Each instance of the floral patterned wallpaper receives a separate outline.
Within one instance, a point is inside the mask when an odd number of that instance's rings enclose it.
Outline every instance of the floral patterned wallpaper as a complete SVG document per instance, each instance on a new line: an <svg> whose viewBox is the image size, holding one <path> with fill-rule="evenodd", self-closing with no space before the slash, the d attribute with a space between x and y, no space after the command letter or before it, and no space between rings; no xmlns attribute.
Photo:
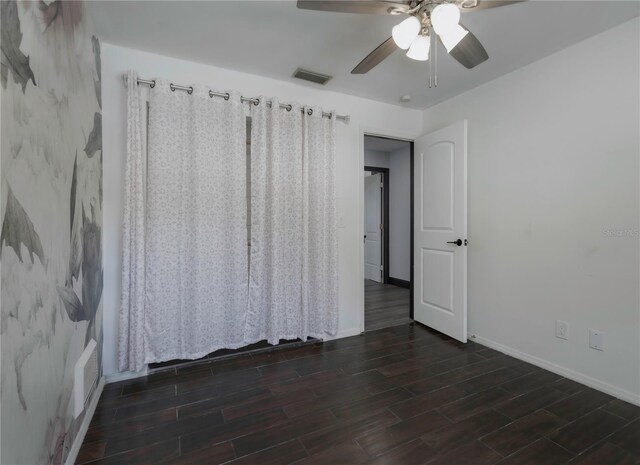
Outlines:
<svg viewBox="0 0 640 465"><path fill-rule="evenodd" d="M2 435L0 459L1 464L58 464L64 462L84 415L74 420L72 394L74 365L88 342L94 338L98 344L100 365L102 341L102 143L100 43L90 30L83 2L70 1L33 0L0 2L1 38L1 189L2 203L1 256L1 319L0 324L1 374L1 427Z"/></svg>

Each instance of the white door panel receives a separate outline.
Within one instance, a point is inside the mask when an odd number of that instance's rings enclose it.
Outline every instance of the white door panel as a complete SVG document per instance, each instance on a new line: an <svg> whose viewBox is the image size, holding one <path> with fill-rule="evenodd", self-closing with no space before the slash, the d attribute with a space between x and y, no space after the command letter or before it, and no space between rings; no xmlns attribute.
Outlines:
<svg viewBox="0 0 640 465"><path fill-rule="evenodd" d="M467 148L467 123L463 121L433 133L423 136L415 141L415 166L414 275L414 319L424 324L461 341L466 343L467 327L467 249L466 245L467 225L467 181L466 170ZM453 243L459 239L462 245Z"/></svg>
<svg viewBox="0 0 640 465"><path fill-rule="evenodd" d="M364 232L365 236L364 241L364 255L365 279L369 279L378 282L382 282L382 273L381 269L382 261L382 242L380 226L382 218L381 212L382 184L382 174L378 173L364 178L365 191L364 195L365 203Z"/></svg>

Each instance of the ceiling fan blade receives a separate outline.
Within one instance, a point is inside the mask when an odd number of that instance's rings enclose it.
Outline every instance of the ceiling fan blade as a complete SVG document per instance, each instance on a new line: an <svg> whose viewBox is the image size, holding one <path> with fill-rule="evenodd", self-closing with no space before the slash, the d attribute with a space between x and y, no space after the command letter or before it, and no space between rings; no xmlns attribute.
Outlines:
<svg viewBox="0 0 640 465"><path fill-rule="evenodd" d="M360 62L351 72L351 74L365 74L376 66L398 49L398 48L391 36Z"/></svg>
<svg viewBox="0 0 640 465"><path fill-rule="evenodd" d="M297 7L300 9L333 12L369 14L378 14L383 15L390 14L390 9L395 9L405 11L409 9L409 5L403 1L397 1L399 2L380 0L381 1L371 0L297 0Z"/></svg>
<svg viewBox="0 0 640 465"><path fill-rule="evenodd" d="M504 6L517 3L522 3L527 0L476 0L476 6L465 6L465 4L473 5L473 0L467 0L460 3L460 8L461 12L471 12Z"/></svg>
<svg viewBox="0 0 640 465"><path fill-rule="evenodd" d="M480 42L470 30L464 37L449 53L451 56L468 69L472 69L479 64L487 60L489 57L486 51Z"/></svg>

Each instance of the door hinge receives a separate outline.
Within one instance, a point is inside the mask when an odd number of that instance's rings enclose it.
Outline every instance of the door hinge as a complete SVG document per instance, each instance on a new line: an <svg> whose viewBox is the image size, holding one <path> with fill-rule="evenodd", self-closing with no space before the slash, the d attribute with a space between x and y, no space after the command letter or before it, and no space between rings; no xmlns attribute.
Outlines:
<svg viewBox="0 0 640 465"><path fill-rule="evenodd" d="M380 265L380 271L384 271L384 269L383 265Z"/></svg>
<svg viewBox="0 0 640 465"><path fill-rule="evenodd" d="M381 231L382 230L384 229L384 224L381 223L379 226Z"/></svg>

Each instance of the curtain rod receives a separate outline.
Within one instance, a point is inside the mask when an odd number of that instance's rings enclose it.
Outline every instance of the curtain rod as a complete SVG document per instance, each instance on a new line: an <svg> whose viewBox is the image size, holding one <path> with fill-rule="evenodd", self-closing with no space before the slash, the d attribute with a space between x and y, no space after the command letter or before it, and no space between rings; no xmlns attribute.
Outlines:
<svg viewBox="0 0 640 465"><path fill-rule="evenodd" d="M173 91L178 90L185 91L190 95L193 91L193 86L182 86L171 83L169 88ZM349 124L350 117L347 115L334 115L331 113L323 112L322 116L330 118L335 116L336 120L342 121ZM223 98L227 101L230 97L230 93L216 92L210 90L209 95L212 99L214 96ZM156 84L156 80L137 79L137 84L143 84L148 85L152 88L154 88ZM260 99L241 96L241 102L248 102L257 105L260 103ZM293 108L291 104L280 104L280 107L289 111ZM313 109L307 108L307 114L310 115L313 113ZM271 108L271 102L267 100L267 105ZM303 107L302 111L305 111Z"/></svg>

